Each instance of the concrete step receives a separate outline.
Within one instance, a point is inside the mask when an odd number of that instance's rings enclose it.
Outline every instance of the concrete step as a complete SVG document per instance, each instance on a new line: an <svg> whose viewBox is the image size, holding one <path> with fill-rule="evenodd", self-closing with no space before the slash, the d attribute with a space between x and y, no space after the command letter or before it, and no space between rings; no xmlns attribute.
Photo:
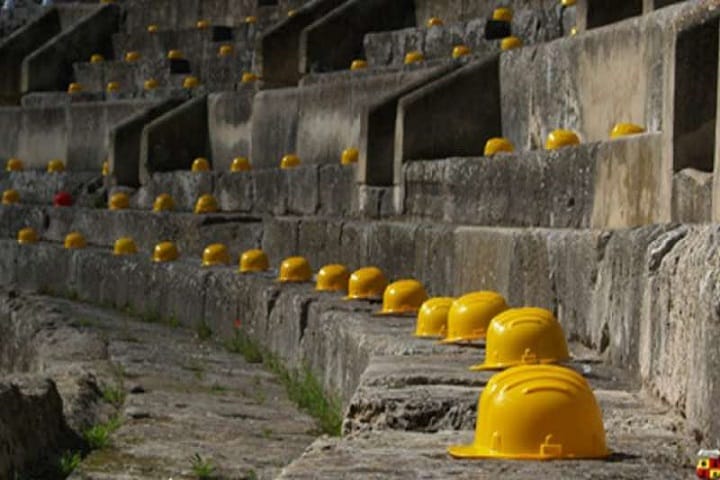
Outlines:
<svg viewBox="0 0 720 480"><path fill-rule="evenodd" d="M128 32L145 31L148 24L157 24L162 29L170 30L194 28L198 20L206 20L215 25L242 25L247 16L271 13L266 9L259 9L255 0L215 0L211 2L194 0L131 0L126 3L127 16L126 27Z"/></svg>
<svg viewBox="0 0 720 480"><path fill-rule="evenodd" d="M387 32L369 33L365 36L364 49L366 57L371 65L403 64L405 54L411 51L421 51L426 58L449 58L455 45L467 45L474 54L485 54L499 51L500 39L488 40L485 33L487 20L483 18L477 18L464 22L456 22L430 28L424 27L410 28ZM562 36L562 27L557 8L544 10L523 10L515 12L511 25L512 34L520 38L524 45L546 42Z"/></svg>

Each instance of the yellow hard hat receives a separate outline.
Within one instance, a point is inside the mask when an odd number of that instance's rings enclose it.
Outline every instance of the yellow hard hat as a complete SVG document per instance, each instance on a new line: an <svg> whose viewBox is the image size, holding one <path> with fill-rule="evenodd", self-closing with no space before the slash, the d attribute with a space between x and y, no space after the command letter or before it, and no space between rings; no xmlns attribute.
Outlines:
<svg viewBox="0 0 720 480"><path fill-rule="evenodd" d="M130 201L129 200L129 196L123 192L119 192L114 194L110 197L109 208L111 210L115 210L128 209Z"/></svg>
<svg viewBox="0 0 720 480"><path fill-rule="evenodd" d="M546 150L553 150L565 147L567 146L578 145L580 142L579 138L576 133L570 130L560 129L556 129L548 135L546 143Z"/></svg>
<svg viewBox="0 0 720 480"><path fill-rule="evenodd" d="M422 62L424 60L424 56L421 52L417 51L411 51L406 54L404 60L404 64L407 65L418 63Z"/></svg>
<svg viewBox="0 0 720 480"><path fill-rule="evenodd" d="M85 238L81 233L77 232L72 232L67 234L64 240L64 249L78 249L85 248L87 244Z"/></svg>
<svg viewBox="0 0 720 480"><path fill-rule="evenodd" d="M561 0L561 5L564 7L568 7L573 6L576 4L576 0Z"/></svg>
<svg viewBox="0 0 720 480"><path fill-rule="evenodd" d="M102 165L102 169L101 170L102 176L108 176L110 172L110 168L109 163L108 161L104 161Z"/></svg>
<svg viewBox="0 0 720 480"><path fill-rule="evenodd" d="M210 170L210 165L207 159L203 157L197 157L193 162L191 168L191 172L206 172Z"/></svg>
<svg viewBox="0 0 720 480"><path fill-rule="evenodd" d="M170 211L174 209L174 202L172 196L166 193L158 195L154 201L153 206L153 211L155 212Z"/></svg>
<svg viewBox="0 0 720 480"><path fill-rule="evenodd" d="M357 59L353 60L350 66L350 70L353 71L365 69L368 67L368 63L366 60L362 59Z"/></svg>
<svg viewBox="0 0 720 480"><path fill-rule="evenodd" d="M504 7L497 8L493 11L492 18L493 20L498 21L511 22L513 17L513 13L512 9Z"/></svg>
<svg viewBox="0 0 720 480"><path fill-rule="evenodd" d="M629 123L619 123L615 125L610 134L610 138L614 139L626 136L638 134L646 132L644 127L635 124Z"/></svg>
<svg viewBox="0 0 720 480"><path fill-rule="evenodd" d="M470 55L471 51L470 48L465 45L457 45L453 47L452 54L452 58L457 59L464 56Z"/></svg>
<svg viewBox="0 0 720 480"><path fill-rule="evenodd" d="M6 171L22 171L24 168L23 163L20 159L16 158L9 158L6 163Z"/></svg>
<svg viewBox="0 0 720 480"><path fill-rule="evenodd" d="M194 76L186 76L183 80L183 88L188 89L192 89L198 87L200 83L199 82L198 78Z"/></svg>
<svg viewBox="0 0 720 480"><path fill-rule="evenodd" d="M347 291L350 274L349 270L344 265L338 264L331 264L325 266L320 269L316 277L316 291L343 292Z"/></svg>
<svg viewBox="0 0 720 480"><path fill-rule="evenodd" d="M135 51L128 51L130 52L126 52L124 58L125 62L134 62L140 59L141 56L139 52Z"/></svg>
<svg viewBox="0 0 720 480"><path fill-rule="evenodd" d="M561 459L605 458L610 454L606 446L602 415L590 386L582 376L570 369L553 365L524 365L493 375L479 397L476 428L474 442L470 445L449 446L448 451L452 457L461 459L476 458L496 458L538 460Z"/></svg>
<svg viewBox="0 0 720 480"><path fill-rule="evenodd" d="M480 291L467 294L454 301L448 313L447 330L446 337L439 342L444 343L453 343L478 340L485 337L488 326L493 317L504 311L508 308L504 297L497 292L487 291Z"/></svg>
<svg viewBox="0 0 720 480"><path fill-rule="evenodd" d="M394 282L387 286L383 294L383 301L382 310L373 313L376 315L393 315L416 314L421 306L428 298L428 296L421 282L413 279L403 279Z"/></svg>
<svg viewBox="0 0 720 480"><path fill-rule="evenodd" d="M63 161L58 159L53 159L48 162L47 167L47 172L52 173L57 173L62 172L66 169L65 168Z"/></svg>
<svg viewBox="0 0 720 480"><path fill-rule="evenodd" d="M183 59L183 55L181 51L177 49L172 49L168 51L167 58L173 60L178 60Z"/></svg>
<svg viewBox="0 0 720 480"><path fill-rule="evenodd" d="M285 258L281 264L278 279L278 281L286 283L289 282L306 282L311 280L312 276L312 270L308 261L304 257L296 256Z"/></svg>
<svg viewBox="0 0 720 480"><path fill-rule="evenodd" d="M452 304L455 299L451 297L435 297L427 300L423 303L418 313L415 334L416 337L431 338L444 337L447 329L447 319L449 310Z"/></svg>
<svg viewBox="0 0 720 480"><path fill-rule="evenodd" d="M250 171L252 168L248 158L244 157L235 157L232 162L230 168L230 172L235 172Z"/></svg>
<svg viewBox="0 0 720 480"><path fill-rule="evenodd" d="M246 16L245 19L245 23L249 24L253 24L257 22L257 17L255 16Z"/></svg>
<svg viewBox="0 0 720 480"><path fill-rule="evenodd" d="M20 199L20 195L16 190L12 189L8 189L3 192L2 197L2 205L9 205L19 203Z"/></svg>
<svg viewBox="0 0 720 480"><path fill-rule="evenodd" d="M119 256L123 255L127 255L136 254L138 251L137 247L134 241L131 237L120 237L115 241L113 251L113 255Z"/></svg>
<svg viewBox="0 0 720 480"><path fill-rule="evenodd" d="M158 25L154 24L149 24L146 29L148 33L154 33L158 32L159 28Z"/></svg>
<svg viewBox="0 0 720 480"><path fill-rule="evenodd" d="M167 262L176 260L179 256L178 250L176 246L173 242L166 241L157 244L154 249L152 258L154 262Z"/></svg>
<svg viewBox="0 0 720 480"><path fill-rule="evenodd" d="M348 165L353 164L358 162L359 156L359 149L350 147L346 149L342 152L341 161L341 165Z"/></svg>
<svg viewBox="0 0 720 480"><path fill-rule="evenodd" d="M524 46L523 43L519 38L515 36L509 36L501 40L501 50L505 51Z"/></svg>
<svg viewBox="0 0 720 480"><path fill-rule="evenodd" d="M106 87L106 91L109 93L115 93L119 91L120 91L120 83L116 81L112 81L107 83Z"/></svg>
<svg viewBox="0 0 720 480"><path fill-rule="evenodd" d="M348 295L344 298L347 300L370 299L377 299L381 298L388 283L386 277L379 268L370 266L362 268L355 271L351 274L348 284Z"/></svg>
<svg viewBox="0 0 720 480"><path fill-rule="evenodd" d="M25 244L36 243L38 240L38 236L36 230L30 227L26 227L19 230L17 236L17 242L20 244Z"/></svg>
<svg viewBox="0 0 720 480"><path fill-rule="evenodd" d="M204 249L202 257L202 266L207 267L221 265L226 265L230 263L230 256L227 248L224 244L216 243L208 246Z"/></svg>
<svg viewBox="0 0 720 480"><path fill-rule="evenodd" d="M426 25L428 28L436 26L441 26L445 23L439 18L437 17L432 16L434 17L430 17L426 22Z"/></svg>
<svg viewBox="0 0 720 480"><path fill-rule="evenodd" d="M194 210L195 214L213 213L219 210L217 202L214 196L210 194L205 194L198 198Z"/></svg>
<svg viewBox="0 0 720 480"><path fill-rule="evenodd" d="M100 54L92 54L90 58L90 63L94 64L96 63L100 63L104 61L104 56Z"/></svg>
<svg viewBox="0 0 720 480"><path fill-rule="evenodd" d="M288 17L292 17L296 15L297 13L297 11L293 9L289 9L291 10L288 10L287 15Z"/></svg>
<svg viewBox="0 0 720 480"><path fill-rule="evenodd" d="M159 84L158 83L154 78L150 78L150 79L145 80L143 86L144 90L149 91L153 90L157 88Z"/></svg>
<svg viewBox="0 0 720 480"><path fill-rule="evenodd" d="M229 44L224 44L219 47L218 51L218 55L222 57L229 56L233 54L234 50L233 46Z"/></svg>
<svg viewBox="0 0 720 480"><path fill-rule="evenodd" d="M510 153L514 151L514 147L508 139L499 137L490 138L486 143L484 150L484 156L489 157L493 156L500 152L506 152Z"/></svg>
<svg viewBox="0 0 720 480"><path fill-rule="evenodd" d="M206 29L210 27L210 22L207 20L203 19L196 21L196 28L199 29Z"/></svg>
<svg viewBox="0 0 720 480"><path fill-rule="evenodd" d="M541 308L526 307L509 309L495 317L490 323L486 337L485 360L483 364L473 366L470 370L481 370L502 369L522 364L553 363L562 362L569 359L568 347L562 328L552 312Z"/></svg>
<svg viewBox="0 0 720 480"><path fill-rule="evenodd" d="M572 27L570 30L570 35L573 36L577 35L578 32L577 27Z"/></svg>
<svg viewBox="0 0 720 480"><path fill-rule="evenodd" d="M81 84L77 82L71 82L68 86L67 93L72 94L82 92L83 88Z"/></svg>
<svg viewBox="0 0 720 480"><path fill-rule="evenodd" d="M268 270L269 266L268 258L264 251L260 249L253 249L245 251L241 254L239 268L240 273L261 272Z"/></svg>
<svg viewBox="0 0 720 480"><path fill-rule="evenodd" d="M258 80L259 78L255 73L249 72L244 72L242 75L241 79L241 83L246 84L254 82Z"/></svg>
<svg viewBox="0 0 720 480"><path fill-rule="evenodd" d="M280 169L290 169L299 166L301 162L300 158L295 154L288 154L283 156L281 160Z"/></svg>

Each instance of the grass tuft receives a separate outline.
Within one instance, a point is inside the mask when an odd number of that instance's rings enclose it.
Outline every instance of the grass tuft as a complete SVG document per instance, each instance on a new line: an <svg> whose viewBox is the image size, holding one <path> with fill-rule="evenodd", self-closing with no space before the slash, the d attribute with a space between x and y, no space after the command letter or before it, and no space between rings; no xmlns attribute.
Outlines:
<svg viewBox="0 0 720 480"><path fill-rule="evenodd" d="M212 330L204 320L197 324L196 328L196 332L200 340L205 340L209 339L212 335Z"/></svg>
<svg viewBox="0 0 720 480"><path fill-rule="evenodd" d="M191 467L194 474L199 480L207 480L215 478L215 468L210 461L202 458L199 453L195 453L195 455L190 458Z"/></svg>
<svg viewBox="0 0 720 480"><path fill-rule="evenodd" d="M58 468L63 477L67 477L78 467L82 460L81 453L76 451L66 451L59 460Z"/></svg>
<svg viewBox="0 0 720 480"><path fill-rule="evenodd" d="M263 359L262 353L259 347L253 342L249 338L245 333L239 330L236 330L234 338L226 342L226 347L230 352L241 354L247 362L253 364L262 363Z"/></svg>
<svg viewBox="0 0 720 480"><path fill-rule="evenodd" d="M119 386L106 386L102 392L104 401L116 407L116 408L120 408L124 403L126 395L123 385Z"/></svg>
<svg viewBox="0 0 720 480"><path fill-rule="evenodd" d="M120 427L121 423L119 417L115 416L110 419L107 423L95 425L84 432L84 437L88 445L92 449L102 449L110 445L110 435Z"/></svg>

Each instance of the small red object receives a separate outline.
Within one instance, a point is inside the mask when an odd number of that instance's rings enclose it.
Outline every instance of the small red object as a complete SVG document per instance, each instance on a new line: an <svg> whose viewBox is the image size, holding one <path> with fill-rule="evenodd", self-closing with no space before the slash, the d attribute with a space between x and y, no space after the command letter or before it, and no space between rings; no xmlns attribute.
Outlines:
<svg viewBox="0 0 720 480"><path fill-rule="evenodd" d="M72 196L66 192L62 191L57 193L54 197L53 201L53 205L57 207L59 206L63 207L72 206L73 202Z"/></svg>
<svg viewBox="0 0 720 480"><path fill-rule="evenodd" d="M234 322L234 328L236 329L240 329L242 325L241 324L241 319L236 319Z"/></svg>

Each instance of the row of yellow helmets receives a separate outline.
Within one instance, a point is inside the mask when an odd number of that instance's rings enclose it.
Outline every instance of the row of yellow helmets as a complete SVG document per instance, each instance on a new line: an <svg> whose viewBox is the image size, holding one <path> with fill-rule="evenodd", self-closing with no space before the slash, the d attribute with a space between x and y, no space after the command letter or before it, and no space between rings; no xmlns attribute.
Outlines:
<svg viewBox="0 0 720 480"><path fill-rule="evenodd" d="M564 333L558 321L549 310L534 307L510 308L501 294L490 291L471 292L458 298L444 297L429 298L422 284L414 279L402 279L389 284L382 270L371 265L351 272L343 265L331 264L320 268L315 279L315 290L322 292L344 293L346 300L382 300L382 308L372 314L378 316L408 316L416 318L414 335L421 339L437 340L442 344L460 345L485 340L485 360L469 368L474 371L505 370L490 379L479 399L475 438L473 444L448 447L449 454L456 458L501 458L524 459L599 458L608 456L601 413L591 388L583 377L571 369L556 364L570 360ZM277 278L280 283L312 282L313 271L307 259L299 255L282 260ZM270 265L265 251L252 249L240 254L239 273L265 273ZM204 248L201 263L203 267L226 266L231 263L231 256L225 244L215 243ZM161 242L155 246L151 260L159 263L177 260L180 254L174 242ZM122 237L115 242L113 255L131 255L139 252L132 238ZM68 249L83 249L87 244L80 232L72 232L65 237L64 246ZM38 242L38 235L31 227L18 231L18 242L22 245Z"/></svg>

